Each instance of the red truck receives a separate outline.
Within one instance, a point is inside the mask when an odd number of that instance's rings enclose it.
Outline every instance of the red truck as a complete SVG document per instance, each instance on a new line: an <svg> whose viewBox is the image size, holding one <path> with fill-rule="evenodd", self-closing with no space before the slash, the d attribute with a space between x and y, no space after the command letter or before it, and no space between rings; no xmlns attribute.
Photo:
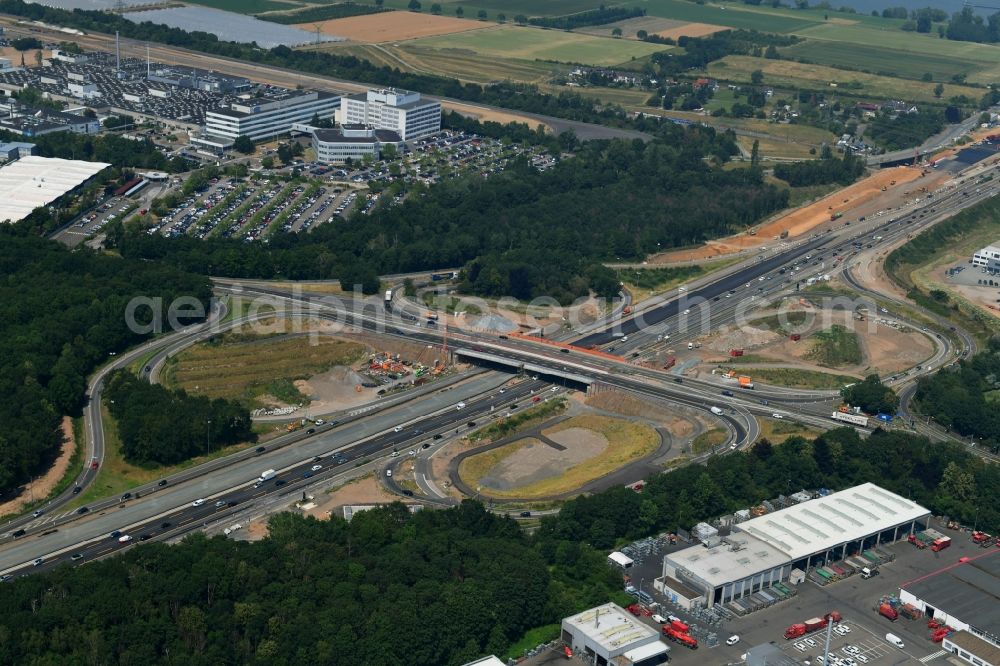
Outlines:
<svg viewBox="0 0 1000 666"><path fill-rule="evenodd" d="M951 541L950 537L945 536L934 540L931 546L931 551L938 552L947 548L950 547Z"/></svg>
<svg viewBox="0 0 1000 666"><path fill-rule="evenodd" d="M681 644L691 649L697 649L698 645L697 640L684 632L678 631L669 625L664 625L662 629L663 634L670 640Z"/></svg>
<svg viewBox="0 0 1000 666"><path fill-rule="evenodd" d="M824 628L830 619L835 623L839 623L842 619L840 613L836 611L832 611L822 617L817 617L806 620L804 623L796 623L786 628L783 636L787 639L793 639Z"/></svg>
<svg viewBox="0 0 1000 666"><path fill-rule="evenodd" d="M898 612L888 603L883 603L877 608L877 612L884 617L894 622L898 619Z"/></svg>
<svg viewBox="0 0 1000 666"><path fill-rule="evenodd" d="M676 631L687 634L690 630L689 626L679 620L670 620L669 626Z"/></svg>
<svg viewBox="0 0 1000 666"><path fill-rule="evenodd" d="M625 607L629 612L636 616L644 616L648 617L652 615L652 611L636 603L635 603Z"/></svg>

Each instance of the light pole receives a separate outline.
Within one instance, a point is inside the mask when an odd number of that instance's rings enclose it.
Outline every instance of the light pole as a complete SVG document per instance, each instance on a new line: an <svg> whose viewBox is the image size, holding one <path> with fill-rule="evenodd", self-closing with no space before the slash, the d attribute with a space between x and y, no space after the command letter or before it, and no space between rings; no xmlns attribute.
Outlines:
<svg viewBox="0 0 1000 666"><path fill-rule="evenodd" d="M210 433L211 419L207 419L206 424L206 456L210 455Z"/></svg>

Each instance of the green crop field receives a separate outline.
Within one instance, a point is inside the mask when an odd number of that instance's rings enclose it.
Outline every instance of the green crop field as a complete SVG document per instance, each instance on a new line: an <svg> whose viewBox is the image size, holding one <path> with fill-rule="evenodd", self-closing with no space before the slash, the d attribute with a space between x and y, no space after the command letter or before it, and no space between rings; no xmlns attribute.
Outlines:
<svg viewBox="0 0 1000 666"><path fill-rule="evenodd" d="M304 5L297 3L276 2L272 0L189 0L191 4L244 14L254 14L268 11L296 9Z"/></svg>
<svg viewBox="0 0 1000 666"><path fill-rule="evenodd" d="M926 73L930 73L935 81L950 81L955 74L972 74L986 69L985 63L926 52L916 57L911 53L876 45L828 41L808 40L801 43L781 50L782 56L792 59L802 58L821 65L862 69L876 73L884 73L907 78L919 79Z"/></svg>
<svg viewBox="0 0 1000 666"><path fill-rule="evenodd" d="M462 6L466 18L475 18L479 10L486 10L490 20L494 20L497 13L504 13L510 22L518 13L530 17L563 15L595 9L601 4L600 0L476 0L469 2L461 0L436 0L442 7L442 16L454 16L456 7ZM407 9L409 0L384 0L384 7L400 9ZM432 3L428 1L422 1L423 13L428 12Z"/></svg>
<svg viewBox="0 0 1000 666"><path fill-rule="evenodd" d="M669 47L622 39L609 39L574 33L508 25L495 28L439 36L415 40L411 44L418 47L440 49L454 49L459 56L464 53L529 60L545 60L603 66L612 66L649 55Z"/></svg>
<svg viewBox="0 0 1000 666"><path fill-rule="evenodd" d="M936 35L932 36L902 31L888 24L884 27L863 24L847 25L828 23L799 30L795 34L812 39L843 42L862 45L877 44L884 48L908 53L910 58L914 54L932 54L933 58L943 56L962 59L987 65L1000 64L1000 46L939 39Z"/></svg>
<svg viewBox="0 0 1000 666"><path fill-rule="evenodd" d="M800 18L792 13L758 7L730 4L723 8L716 5L701 5L685 0L641 0L627 5L646 8L648 15L680 20L772 32L787 33L799 31L819 23L812 15L806 15Z"/></svg>
<svg viewBox="0 0 1000 666"><path fill-rule="evenodd" d="M813 89L828 88L833 91L861 96L900 99L918 102L933 102L940 101L933 95L935 84L911 79L903 79L838 69L821 65L806 64L782 60L771 60L746 56L729 56L710 64L707 71L711 76L724 80L745 83L750 81L751 73L755 70L761 70L764 75L764 83L772 86ZM974 100L982 96L982 90L955 84L945 84L944 98L954 95L967 95ZM837 83L837 89L832 88L831 83Z"/></svg>
<svg viewBox="0 0 1000 666"><path fill-rule="evenodd" d="M406 42L397 46L383 45L378 48L385 52L398 55L399 60L389 64L394 67L399 67L399 61L407 63L413 71L436 74L453 77L465 81L487 83L500 80L512 80L540 84L559 74L569 71L570 66L501 57L463 51L443 50L421 47L413 42Z"/></svg>

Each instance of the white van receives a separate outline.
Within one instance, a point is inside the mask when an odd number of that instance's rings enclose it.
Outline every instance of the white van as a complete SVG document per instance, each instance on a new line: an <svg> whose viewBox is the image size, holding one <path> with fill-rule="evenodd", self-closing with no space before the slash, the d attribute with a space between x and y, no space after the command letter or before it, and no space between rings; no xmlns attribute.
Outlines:
<svg viewBox="0 0 1000 666"><path fill-rule="evenodd" d="M713 414L717 415L721 415L723 414L723 410L721 408L714 406L713 405L710 409Z"/></svg>
<svg viewBox="0 0 1000 666"><path fill-rule="evenodd" d="M667 619L660 615L655 614L650 617L652 621L658 624L666 624L668 623Z"/></svg>
<svg viewBox="0 0 1000 666"><path fill-rule="evenodd" d="M888 632L885 636L886 641L900 649L904 649L904 644L902 640L896 635Z"/></svg>

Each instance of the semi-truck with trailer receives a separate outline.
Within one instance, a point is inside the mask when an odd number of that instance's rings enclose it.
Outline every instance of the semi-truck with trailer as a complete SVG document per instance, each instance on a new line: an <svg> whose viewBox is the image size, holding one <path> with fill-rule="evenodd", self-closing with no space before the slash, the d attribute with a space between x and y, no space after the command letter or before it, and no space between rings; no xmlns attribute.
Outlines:
<svg viewBox="0 0 1000 666"><path fill-rule="evenodd" d="M846 412L835 411L831 415L832 419L841 421L864 427L868 427L868 416Z"/></svg>

